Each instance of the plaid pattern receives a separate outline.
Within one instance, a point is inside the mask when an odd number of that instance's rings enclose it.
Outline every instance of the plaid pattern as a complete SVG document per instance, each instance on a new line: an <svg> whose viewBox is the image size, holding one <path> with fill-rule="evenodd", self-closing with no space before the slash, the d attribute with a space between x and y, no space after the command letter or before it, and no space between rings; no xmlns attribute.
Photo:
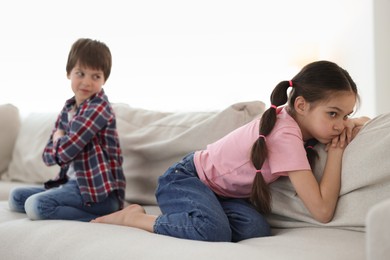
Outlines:
<svg viewBox="0 0 390 260"><path fill-rule="evenodd" d="M56 121L55 126L43 153L43 161L47 166L58 164L62 169L57 179L60 183L66 176L66 170L71 162L73 161L77 181L80 191L85 203L95 202L99 202L103 200L112 192L116 192L123 206L126 184L122 166L122 157L116 125L116 119L112 108L102 88L100 92L83 102L77 110L75 115L70 122L68 119L68 113L75 104L75 98L73 97L66 102ZM65 135L53 143L52 138L53 134L57 129L61 129L65 131Z"/></svg>

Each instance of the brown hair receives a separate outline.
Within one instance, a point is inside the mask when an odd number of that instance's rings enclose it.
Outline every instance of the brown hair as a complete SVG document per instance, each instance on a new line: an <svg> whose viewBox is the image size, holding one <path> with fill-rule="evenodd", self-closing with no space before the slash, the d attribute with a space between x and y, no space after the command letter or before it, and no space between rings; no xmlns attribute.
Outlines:
<svg viewBox="0 0 390 260"><path fill-rule="evenodd" d="M286 104L288 102L288 108L291 113L295 113L294 106L295 99L300 96L310 103L314 104L318 102L324 101L330 98L336 93L342 91L352 91L356 96L358 101L357 87L347 71L332 62L326 61L316 61L305 66L292 80L293 86L288 96L287 91L290 86L290 81L282 81L275 87L271 95L270 100L272 105L279 106ZM268 185L264 181L262 174L256 174L254 180L250 200L251 202L259 212L268 213L271 211L271 196ZM252 146L251 155L251 160L256 169L260 170L268 155L267 145L264 138L258 138ZM260 122L259 135L267 136L273 129L277 119L277 112L275 108L271 107L263 113ZM305 145L307 153L307 156L311 166L313 168L317 153L311 148L318 142L313 139L307 141Z"/></svg>
<svg viewBox="0 0 390 260"><path fill-rule="evenodd" d="M111 71L112 62L112 58L111 53L107 45L99 41L85 38L81 38L74 42L69 53L67 62L66 69L68 75L70 74L72 69L79 63L79 65L103 71L105 82L108 79Z"/></svg>

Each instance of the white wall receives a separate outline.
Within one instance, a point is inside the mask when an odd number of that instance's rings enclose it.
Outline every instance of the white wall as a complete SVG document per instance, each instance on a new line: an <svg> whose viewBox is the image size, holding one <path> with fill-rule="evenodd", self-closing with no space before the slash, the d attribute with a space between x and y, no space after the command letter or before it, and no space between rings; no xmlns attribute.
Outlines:
<svg viewBox="0 0 390 260"><path fill-rule="evenodd" d="M112 74L105 87L111 101L128 103L135 107L166 110L198 110L221 109L235 102L259 99L268 103L271 91L280 80L289 80L306 63L319 59L333 60L348 70L358 85L362 96L362 105L358 113L372 116L376 114L374 69L373 12L372 0L330 0L326 1L296 0L257 1L233 0L168 0L120 1L87 0L81 1L71 0L59 2L45 0L21 1L4 1L0 3L0 22L2 26L0 38L0 103L15 103L21 110L22 114L44 111L58 111L66 99L72 95L65 71L66 59L71 44L79 37L88 37L107 42L113 54Z"/></svg>
<svg viewBox="0 0 390 260"><path fill-rule="evenodd" d="M390 104L389 100L390 96L390 84L389 80L390 70L390 18L389 14L390 10L390 0L374 0L374 17L375 53L375 86L377 91L376 100L376 112L379 114L383 113L390 112Z"/></svg>

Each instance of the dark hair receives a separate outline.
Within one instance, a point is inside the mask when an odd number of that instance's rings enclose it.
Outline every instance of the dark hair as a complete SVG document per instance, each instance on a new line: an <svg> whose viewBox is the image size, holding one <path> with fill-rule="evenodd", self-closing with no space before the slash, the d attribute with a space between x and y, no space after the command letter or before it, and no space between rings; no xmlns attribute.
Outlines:
<svg viewBox="0 0 390 260"><path fill-rule="evenodd" d="M305 100L314 105L319 102L324 102L340 91L352 91L359 99L356 85L347 71L332 62L326 61L316 61L305 66L291 81L293 86L289 94L286 92L290 86L290 81L282 81L275 87L271 95L270 100L272 105L279 106L286 104L288 102L288 109L293 114L295 113L294 106L295 99L301 95ZM251 202L259 212L268 213L271 211L271 195L268 187L263 178L262 174L256 174L254 180L250 200ZM256 169L260 170L268 154L265 138L258 138L252 147L251 154L251 160ZM259 135L267 136L273 129L277 119L277 112L275 108L271 107L262 114L260 121ZM317 153L312 148L318 141L313 139L306 142L305 146L308 159L312 168L313 168Z"/></svg>
<svg viewBox="0 0 390 260"><path fill-rule="evenodd" d="M77 62L81 66L89 67L93 69L102 70L103 72L105 81L108 79L111 71L112 62L112 58L111 53L107 45L99 41L85 38L81 38L74 42L69 53L67 62L66 69L68 75L70 74L72 69L76 66Z"/></svg>

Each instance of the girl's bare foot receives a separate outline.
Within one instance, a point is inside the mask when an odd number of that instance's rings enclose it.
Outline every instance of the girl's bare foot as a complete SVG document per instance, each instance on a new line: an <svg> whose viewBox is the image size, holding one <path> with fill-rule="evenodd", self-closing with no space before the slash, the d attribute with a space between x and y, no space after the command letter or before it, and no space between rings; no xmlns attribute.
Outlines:
<svg viewBox="0 0 390 260"><path fill-rule="evenodd" d="M107 215L100 217L96 218L90 222L99 223L112 224L119 225L123 225L128 226L132 223L128 223L131 218L132 215L137 214L146 214L144 210L141 206L136 204L132 204L123 209Z"/></svg>
<svg viewBox="0 0 390 260"><path fill-rule="evenodd" d="M90 222L96 223L100 223L120 225L139 228L153 233L153 226L157 216L147 215L143 207L137 204L132 204L121 210L95 219Z"/></svg>

